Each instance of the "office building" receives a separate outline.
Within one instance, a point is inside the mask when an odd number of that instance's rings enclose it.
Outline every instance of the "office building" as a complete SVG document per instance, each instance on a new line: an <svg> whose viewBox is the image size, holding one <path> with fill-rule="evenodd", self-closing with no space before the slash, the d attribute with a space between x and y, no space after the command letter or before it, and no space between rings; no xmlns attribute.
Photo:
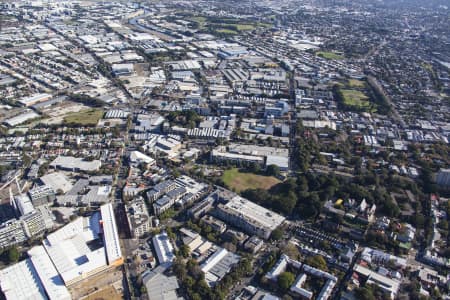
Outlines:
<svg viewBox="0 0 450 300"><path fill-rule="evenodd" d="M149 232L151 225L150 217L144 200L141 196L140 198L135 199L127 204L126 207L127 216L131 234L134 238L138 238Z"/></svg>
<svg viewBox="0 0 450 300"><path fill-rule="evenodd" d="M14 219L12 219L7 221L0 225L0 248L5 248L19 244L25 242L28 238L22 221Z"/></svg>
<svg viewBox="0 0 450 300"><path fill-rule="evenodd" d="M217 216L221 219L241 229L250 234L258 236L267 240L270 236L271 232L283 223L285 219L284 217L237 195L225 204L219 204L217 208Z"/></svg>
<svg viewBox="0 0 450 300"><path fill-rule="evenodd" d="M53 202L56 198L55 192L50 186L44 185L43 186L39 186L34 188L30 190L29 191L28 193L31 199L31 201L34 207L38 207L39 206L48 204Z"/></svg>

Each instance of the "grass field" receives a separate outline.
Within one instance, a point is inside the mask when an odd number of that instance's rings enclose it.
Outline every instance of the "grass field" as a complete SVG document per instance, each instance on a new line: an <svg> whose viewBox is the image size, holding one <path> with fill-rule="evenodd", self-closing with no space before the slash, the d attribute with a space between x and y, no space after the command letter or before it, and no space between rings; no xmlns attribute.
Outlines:
<svg viewBox="0 0 450 300"><path fill-rule="evenodd" d="M255 29L255 26L251 24L235 24L236 28L240 31L247 31Z"/></svg>
<svg viewBox="0 0 450 300"><path fill-rule="evenodd" d="M203 30L205 26L205 24L207 20L207 18L202 16L192 16L194 17L190 17L186 20L194 22L198 24L198 28L201 30Z"/></svg>
<svg viewBox="0 0 450 300"><path fill-rule="evenodd" d="M245 24L232 23L228 24L218 24L218 27L217 27L213 30L218 33L226 34L231 35L235 35L243 31L248 31L252 30L256 28L255 25L251 24ZM231 26L232 27L227 27L227 26ZM233 29L230 28L235 28Z"/></svg>
<svg viewBox="0 0 450 300"><path fill-rule="evenodd" d="M238 34L238 32L233 30L227 29L219 29L215 30L215 32L224 34L228 34L233 35Z"/></svg>
<svg viewBox="0 0 450 300"><path fill-rule="evenodd" d="M333 60L340 60L344 59L344 56L341 55L333 52L322 51L318 51L317 53L316 51L316 55L326 59Z"/></svg>
<svg viewBox="0 0 450 300"><path fill-rule="evenodd" d="M271 24L250 22L246 23L241 23L241 20L237 19L229 18L221 18L201 16L193 16L186 19L190 21L198 24L198 29L203 30L207 29L220 34L235 35L242 31L248 31L253 30L257 27L270 27Z"/></svg>
<svg viewBox="0 0 450 300"><path fill-rule="evenodd" d="M87 109L89 110L84 110L79 112L67 114L64 118L64 123L67 124L75 124L83 126L95 126L102 117L104 113L102 109Z"/></svg>
<svg viewBox="0 0 450 300"><path fill-rule="evenodd" d="M350 87L357 88L364 88L365 86L365 81L354 79L350 79L348 80L348 84Z"/></svg>
<svg viewBox="0 0 450 300"><path fill-rule="evenodd" d="M198 23L204 23L207 19L206 17L200 16L194 16L187 19Z"/></svg>
<svg viewBox="0 0 450 300"><path fill-rule="evenodd" d="M232 168L234 169L226 170L222 176L222 180L224 181L225 185L231 189L233 189L238 192L248 189L254 189L259 188L264 189L268 189L281 181L276 178L271 176L266 176L258 175L250 173L242 173L236 168Z"/></svg>
<svg viewBox="0 0 450 300"><path fill-rule="evenodd" d="M344 103L349 106L352 106L360 108L369 108L370 106L369 98L362 92L357 90L346 89L342 89L341 91L344 99Z"/></svg>
<svg viewBox="0 0 450 300"><path fill-rule="evenodd" d="M431 64L427 63L423 63L421 64L427 71L432 72L433 72L433 68Z"/></svg>
<svg viewBox="0 0 450 300"><path fill-rule="evenodd" d="M90 295L85 298L87 300L118 300L123 299L121 295L115 290L113 286L110 286L106 288L94 293Z"/></svg>

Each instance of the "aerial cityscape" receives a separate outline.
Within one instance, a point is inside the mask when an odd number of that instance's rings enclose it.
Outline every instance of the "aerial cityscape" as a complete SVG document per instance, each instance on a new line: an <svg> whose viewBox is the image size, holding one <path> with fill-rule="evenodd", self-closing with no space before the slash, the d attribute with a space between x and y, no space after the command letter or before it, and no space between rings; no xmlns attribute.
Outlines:
<svg viewBox="0 0 450 300"><path fill-rule="evenodd" d="M4 0L0 2L0 299L99 300L137 299L148 300L290 300L294 299L391 300L450 299L450 2L446 0L135 0Z"/></svg>

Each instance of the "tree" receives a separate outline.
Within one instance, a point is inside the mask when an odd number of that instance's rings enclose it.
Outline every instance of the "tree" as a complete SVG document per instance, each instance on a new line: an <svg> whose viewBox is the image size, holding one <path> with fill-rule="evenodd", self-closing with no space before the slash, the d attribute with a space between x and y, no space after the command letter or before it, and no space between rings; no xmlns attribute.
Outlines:
<svg viewBox="0 0 450 300"><path fill-rule="evenodd" d="M324 258L320 255L314 255L316 256L311 256L306 259L306 263L311 266L319 269L325 271L327 271L327 264Z"/></svg>
<svg viewBox="0 0 450 300"><path fill-rule="evenodd" d="M276 229L272 231L271 236L271 240L277 241L281 239L283 236L283 230L282 232L281 228L276 228Z"/></svg>
<svg viewBox="0 0 450 300"><path fill-rule="evenodd" d="M166 232L168 236L172 241L176 240L176 235L173 231L171 227L167 227L169 228L166 228Z"/></svg>
<svg viewBox="0 0 450 300"><path fill-rule="evenodd" d="M83 94L71 94L70 96L69 94L69 99L73 101L82 103L89 106L96 107L101 107L105 105L106 103L103 101L99 99L91 97L91 96Z"/></svg>
<svg viewBox="0 0 450 300"><path fill-rule="evenodd" d="M322 207L322 204L318 195L317 192L307 193L302 192L299 197L302 201L299 201L298 212L302 217L307 218L312 218L316 217L319 213Z"/></svg>
<svg viewBox="0 0 450 300"><path fill-rule="evenodd" d="M10 263L14 263L18 261L20 256L20 254L17 248L15 247L13 247L9 249L7 255L8 253L8 260Z"/></svg>
<svg viewBox="0 0 450 300"><path fill-rule="evenodd" d="M268 191L263 189L257 188L259 189L248 189L242 192L241 193L242 196L250 200L259 204L263 204L269 202L270 200L270 195Z"/></svg>
<svg viewBox="0 0 450 300"><path fill-rule="evenodd" d="M223 245L224 248L231 252L236 252L237 248L235 244L231 242L225 242Z"/></svg>
<svg viewBox="0 0 450 300"><path fill-rule="evenodd" d="M32 161L32 157L25 153L22 153L22 158L23 166L28 167L31 165Z"/></svg>
<svg viewBox="0 0 450 300"><path fill-rule="evenodd" d="M187 277L187 271L186 266L181 258L178 257L174 259L173 266L173 271L176 276L181 280L182 280Z"/></svg>
<svg viewBox="0 0 450 300"><path fill-rule="evenodd" d="M241 262L239 263L238 268L239 272L245 276L250 276L252 273L252 262L250 258L243 258Z"/></svg>
<svg viewBox="0 0 450 300"><path fill-rule="evenodd" d="M289 243L282 248L282 252L291 258L295 260L299 260L301 256L301 255L296 245L292 244L293 243Z"/></svg>
<svg viewBox="0 0 450 300"><path fill-rule="evenodd" d="M180 254L185 258L187 258L189 256L190 252L189 246L184 244L180 247L179 251L180 249Z"/></svg>
<svg viewBox="0 0 450 300"><path fill-rule="evenodd" d="M448 222L447 220L443 220L441 221L440 221L438 225L440 229L447 231L449 227L448 226Z"/></svg>
<svg viewBox="0 0 450 300"><path fill-rule="evenodd" d="M202 298L198 293L194 293L192 294L191 295L191 299L194 300L202 300Z"/></svg>
<svg viewBox="0 0 450 300"><path fill-rule="evenodd" d="M197 285L196 288L199 294L201 295L203 299L208 298L209 294L210 294L211 290L209 286L204 279L197 281Z"/></svg>
<svg viewBox="0 0 450 300"><path fill-rule="evenodd" d="M274 196L272 206L276 209L280 210L282 213L290 215L295 207L297 203L297 197L293 191L291 191L286 195L282 195Z"/></svg>
<svg viewBox="0 0 450 300"><path fill-rule="evenodd" d="M197 261L191 258L192 259L189 259L186 266L187 266L188 274L193 277L197 280L200 280L204 278L204 274L199 266Z"/></svg>
<svg viewBox="0 0 450 300"><path fill-rule="evenodd" d="M284 291L287 291L292 284L293 284L295 280L295 276L293 273L289 272L284 272L279 275L277 280L278 282L279 287Z"/></svg>
<svg viewBox="0 0 450 300"><path fill-rule="evenodd" d="M361 288L357 288L354 293L356 297L354 298L358 299L371 300L375 300L375 298L371 289L370 288L362 287Z"/></svg>
<svg viewBox="0 0 450 300"><path fill-rule="evenodd" d="M258 174L261 170L261 168L259 164L257 163L250 163L249 168L248 166L248 170L252 173Z"/></svg>
<svg viewBox="0 0 450 300"><path fill-rule="evenodd" d="M332 249L330 242L327 240L322 240L320 243L321 250L322 249L326 251L331 251Z"/></svg>
<svg viewBox="0 0 450 300"><path fill-rule="evenodd" d="M275 177L279 176L280 172L280 170L278 166L272 164L272 165L267 166L266 174L270 176L275 176Z"/></svg>
<svg viewBox="0 0 450 300"><path fill-rule="evenodd" d="M145 294L147 291L145 284L144 286L143 284L140 288L140 292L141 294Z"/></svg>
<svg viewBox="0 0 450 300"><path fill-rule="evenodd" d="M173 169L172 171L172 175L176 178L180 177L181 175L181 174L177 169Z"/></svg>

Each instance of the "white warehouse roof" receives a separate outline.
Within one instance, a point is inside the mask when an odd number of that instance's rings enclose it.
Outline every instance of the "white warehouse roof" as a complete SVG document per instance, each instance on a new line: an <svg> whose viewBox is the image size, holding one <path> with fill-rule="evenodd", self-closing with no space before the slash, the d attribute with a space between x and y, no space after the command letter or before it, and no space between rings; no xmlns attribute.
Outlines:
<svg viewBox="0 0 450 300"><path fill-rule="evenodd" d="M46 292L50 299L61 300L67 300L71 299L70 294L65 285L62 279L59 275L43 246L37 246L29 250L28 253L33 264L46 291Z"/></svg>
<svg viewBox="0 0 450 300"><path fill-rule="evenodd" d="M154 236L152 240L158 258L158 262L161 264L171 263L175 258L174 252L173 251L173 247L166 232L162 233Z"/></svg>
<svg viewBox="0 0 450 300"><path fill-rule="evenodd" d="M30 299L34 300L43 299L47 299L44 289L34 267L30 259L27 259L18 263L8 267L0 271L0 283L2 291L7 299L15 300L16 299Z"/></svg>
<svg viewBox="0 0 450 300"><path fill-rule="evenodd" d="M106 248L108 264L111 264L118 260L122 258L122 254L121 251L119 238L118 236L116 223L114 215L113 207L111 203L109 203L101 206L101 214L103 227L104 239L104 243Z"/></svg>

